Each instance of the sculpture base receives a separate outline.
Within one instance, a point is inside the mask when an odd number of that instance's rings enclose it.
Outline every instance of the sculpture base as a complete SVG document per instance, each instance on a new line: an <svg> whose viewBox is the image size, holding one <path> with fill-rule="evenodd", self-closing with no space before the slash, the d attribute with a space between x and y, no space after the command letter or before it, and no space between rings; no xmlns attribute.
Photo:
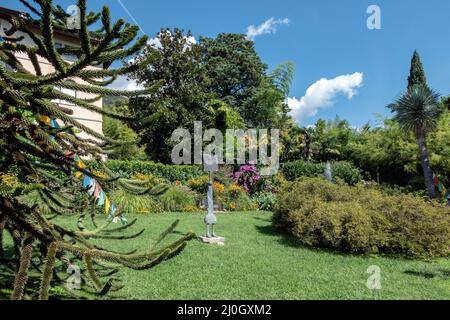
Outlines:
<svg viewBox="0 0 450 320"><path fill-rule="evenodd" d="M217 236L215 237L211 237L201 236L198 238L201 242L209 244L223 245L222 246L225 244L225 239L226 238Z"/></svg>

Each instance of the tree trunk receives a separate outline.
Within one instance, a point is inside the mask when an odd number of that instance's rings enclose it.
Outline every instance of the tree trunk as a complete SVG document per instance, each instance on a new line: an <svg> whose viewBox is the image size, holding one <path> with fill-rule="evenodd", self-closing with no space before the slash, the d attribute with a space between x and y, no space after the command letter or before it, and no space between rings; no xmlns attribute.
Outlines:
<svg viewBox="0 0 450 320"><path fill-rule="evenodd" d="M0 213L0 259L3 258L4 258L3 238L4 231L6 226L6 215L4 215L1 211Z"/></svg>
<svg viewBox="0 0 450 320"><path fill-rule="evenodd" d="M309 162L311 157L311 143L308 138L305 143L305 158L307 162Z"/></svg>
<svg viewBox="0 0 450 320"><path fill-rule="evenodd" d="M433 181L433 175L429 164L429 160L426 142L426 138L424 134L420 134L418 137L419 148L424 178L426 187L427 187L428 194L430 198L434 198L436 197L435 188Z"/></svg>

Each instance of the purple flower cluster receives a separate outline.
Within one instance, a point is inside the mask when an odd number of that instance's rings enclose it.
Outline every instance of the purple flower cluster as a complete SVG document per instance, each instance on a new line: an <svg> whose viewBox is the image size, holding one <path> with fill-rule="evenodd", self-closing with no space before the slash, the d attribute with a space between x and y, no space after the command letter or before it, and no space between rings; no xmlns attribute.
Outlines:
<svg viewBox="0 0 450 320"><path fill-rule="evenodd" d="M256 192L260 182L261 176L257 172L256 165L244 165L239 168L239 170L233 173L232 177L235 183L243 187L246 192L251 193Z"/></svg>

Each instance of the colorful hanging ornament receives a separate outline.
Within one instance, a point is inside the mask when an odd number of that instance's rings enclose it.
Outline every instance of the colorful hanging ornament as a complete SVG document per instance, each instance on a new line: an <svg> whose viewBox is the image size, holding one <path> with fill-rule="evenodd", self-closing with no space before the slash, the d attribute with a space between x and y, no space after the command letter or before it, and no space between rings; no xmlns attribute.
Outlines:
<svg viewBox="0 0 450 320"><path fill-rule="evenodd" d="M112 203L106 194L96 180L88 175L78 170L74 175L78 178L84 177L83 178L82 186L90 196L94 195L95 201L98 201L98 206L101 207L104 205L104 210L107 215L108 213L108 218L113 220L114 223L116 223L120 220L122 224L127 224L127 219L120 214L115 216L117 209L114 203ZM77 165L78 169L86 169L86 165L78 155L66 149L65 155L69 158L73 159ZM54 128L59 129L60 127L56 120L44 115L40 115L39 120L45 124L53 127ZM0 43L3 39L0 36Z"/></svg>
<svg viewBox="0 0 450 320"><path fill-rule="evenodd" d="M84 175L83 180L83 185L82 183L83 189L85 189L90 185L91 179L88 175Z"/></svg>
<svg viewBox="0 0 450 320"><path fill-rule="evenodd" d="M51 126L51 121L50 117L49 117L45 115L40 115L39 118L40 121L49 126Z"/></svg>
<svg viewBox="0 0 450 320"><path fill-rule="evenodd" d="M100 193L98 201L98 207L102 207L104 205L105 201L105 196L106 196L104 191L102 191L104 190L100 191Z"/></svg>
<svg viewBox="0 0 450 320"><path fill-rule="evenodd" d="M87 190L87 192L91 197L94 193L96 188L97 183L95 179L91 179Z"/></svg>
<svg viewBox="0 0 450 320"><path fill-rule="evenodd" d="M100 188L99 184L96 184L94 194L94 198L97 200L99 198L99 194L101 190L101 186Z"/></svg>
<svg viewBox="0 0 450 320"><path fill-rule="evenodd" d="M110 209L110 201L108 197L106 195L105 202L105 213L108 214Z"/></svg>

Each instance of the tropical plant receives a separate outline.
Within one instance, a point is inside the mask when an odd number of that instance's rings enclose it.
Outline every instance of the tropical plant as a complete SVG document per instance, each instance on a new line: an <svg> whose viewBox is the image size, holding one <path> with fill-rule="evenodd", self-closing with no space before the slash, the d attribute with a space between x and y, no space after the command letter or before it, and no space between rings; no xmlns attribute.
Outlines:
<svg viewBox="0 0 450 320"><path fill-rule="evenodd" d="M430 197L436 198L435 188L433 181L433 174L430 167L429 158L426 140L427 134L435 130L437 126L442 110L439 105L439 94L433 91L426 86L422 85L416 85L410 89L394 102L388 106L395 115L394 119L398 122L403 130L407 132L413 132L417 138L425 183Z"/></svg>

